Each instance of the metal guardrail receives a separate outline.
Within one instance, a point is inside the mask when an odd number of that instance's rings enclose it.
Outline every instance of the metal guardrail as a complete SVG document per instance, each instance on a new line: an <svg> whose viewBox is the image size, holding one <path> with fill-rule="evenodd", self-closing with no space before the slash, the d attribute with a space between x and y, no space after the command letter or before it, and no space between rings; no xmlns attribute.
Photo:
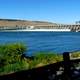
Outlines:
<svg viewBox="0 0 80 80"><path fill-rule="evenodd" d="M10 74L0 76L0 80L80 80L79 77L80 79L80 70L75 68L74 64L77 63L79 63L80 61L80 59L74 59L70 60L69 52L64 52L63 55L63 61L48 65L42 67L36 68L29 70L25 70L17 72Z"/></svg>

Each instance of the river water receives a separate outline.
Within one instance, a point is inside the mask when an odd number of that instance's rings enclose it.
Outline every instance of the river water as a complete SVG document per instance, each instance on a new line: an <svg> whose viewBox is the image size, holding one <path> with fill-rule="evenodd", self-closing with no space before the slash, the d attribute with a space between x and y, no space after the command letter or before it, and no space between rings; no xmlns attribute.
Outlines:
<svg viewBox="0 0 80 80"><path fill-rule="evenodd" d="M67 52L78 51L80 50L80 32L0 32L0 44L14 43L17 42L19 43L20 42L25 44L28 49L26 52L26 54L31 55L35 54L34 53L42 51L47 52L53 52L61 54L61 53L69 51Z"/></svg>

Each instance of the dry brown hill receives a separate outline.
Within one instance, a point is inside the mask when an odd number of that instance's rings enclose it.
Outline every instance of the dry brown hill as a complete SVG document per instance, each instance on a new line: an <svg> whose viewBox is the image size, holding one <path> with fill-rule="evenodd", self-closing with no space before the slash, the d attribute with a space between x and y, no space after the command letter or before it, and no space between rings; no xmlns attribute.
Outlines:
<svg viewBox="0 0 80 80"><path fill-rule="evenodd" d="M21 26L41 26L39 25L44 26L57 25L56 23L53 23L45 21L33 21L23 20L11 19L0 19L0 27L8 27Z"/></svg>

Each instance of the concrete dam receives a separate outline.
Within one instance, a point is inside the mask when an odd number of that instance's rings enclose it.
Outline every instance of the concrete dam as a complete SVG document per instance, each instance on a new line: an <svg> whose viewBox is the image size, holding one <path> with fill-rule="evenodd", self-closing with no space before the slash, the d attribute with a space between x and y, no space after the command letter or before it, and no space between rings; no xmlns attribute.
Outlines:
<svg viewBox="0 0 80 80"><path fill-rule="evenodd" d="M40 31L42 30L45 31L43 30L50 31L48 30L52 31L50 30L57 31L61 30L64 31L70 31L79 32L80 30L80 24L76 23L78 24L60 24L48 22L42 21L33 21L19 20L5 19L0 19L0 31L7 30L21 30L26 31L30 30L35 31L39 30Z"/></svg>

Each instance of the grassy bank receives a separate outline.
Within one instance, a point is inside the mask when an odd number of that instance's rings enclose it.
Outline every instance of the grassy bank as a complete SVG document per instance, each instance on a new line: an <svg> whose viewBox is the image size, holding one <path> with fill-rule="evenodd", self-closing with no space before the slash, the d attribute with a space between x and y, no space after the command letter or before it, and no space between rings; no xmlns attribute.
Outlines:
<svg viewBox="0 0 80 80"><path fill-rule="evenodd" d="M35 53L35 54L32 58L28 57L24 58L26 57L23 57L23 55L27 49L24 44L18 43L13 43L15 44L0 45L0 73L1 75L9 73L11 73L22 70L35 68L38 67L54 63L58 62L63 60L63 56L55 53L49 52L41 52ZM71 57L75 57L73 58L78 57L80 56L80 52L75 52L73 53L72 53Z"/></svg>

